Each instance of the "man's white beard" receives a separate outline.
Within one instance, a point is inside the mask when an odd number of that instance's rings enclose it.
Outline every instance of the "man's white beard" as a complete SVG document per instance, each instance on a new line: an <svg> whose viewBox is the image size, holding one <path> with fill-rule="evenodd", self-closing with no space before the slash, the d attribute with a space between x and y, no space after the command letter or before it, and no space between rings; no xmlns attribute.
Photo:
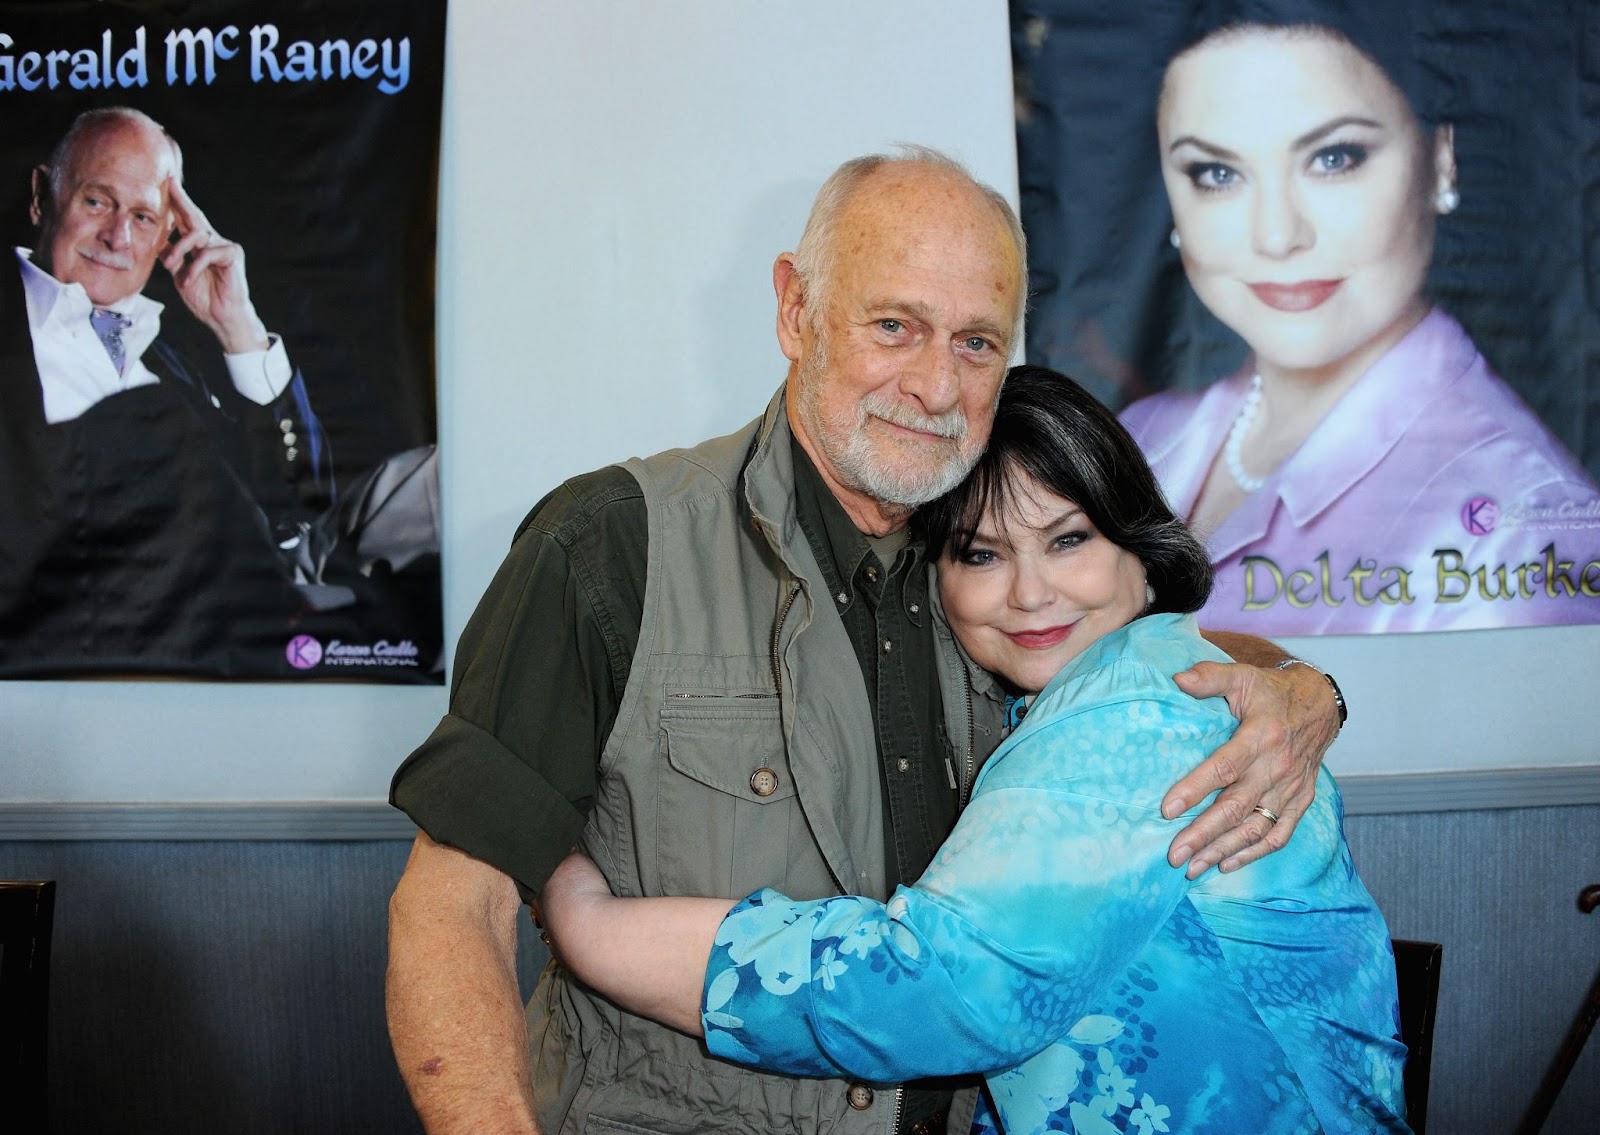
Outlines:
<svg viewBox="0 0 1600 1135"><path fill-rule="evenodd" d="M828 420L821 402L828 358L821 338L799 372L797 412L838 479L849 488L887 506L908 510L937 498L960 484L981 456L981 447L964 445L969 433L968 419L959 407L940 415L925 415L884 391L875 391L858 401L853 421ZM951 438L957 450L948 461L938 462L931 455L909 468L896 468L887 462L867 433L868 420L874 416L900 426Z"/></svg>

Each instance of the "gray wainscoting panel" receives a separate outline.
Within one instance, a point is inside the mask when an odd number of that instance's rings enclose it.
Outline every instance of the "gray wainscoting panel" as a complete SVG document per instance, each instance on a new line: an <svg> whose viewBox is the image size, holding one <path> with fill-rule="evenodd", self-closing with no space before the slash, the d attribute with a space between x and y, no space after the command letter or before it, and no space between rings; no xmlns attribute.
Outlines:
<svg viewBox="0 0 1600 1135"><path fill-rule="evenodd" d="M51 1096L57 1135L114 1131L131 1135L307 1135L419 1131L392 1059L383 1019L386 902L404 864L408 841L0 842L0 877L58 880L52 980ZM1503 1135L1516 1124L1600 960L1600 913L1582 916L1574 903L1581 886L1600 880L1600 805L1355 816L1346 825L1359 868L1398 936L1438 940L1445 946L1429 1127L1442 1135ZM1550 1120L1546 1134L1595 1131L1600 1108L1600 1044L1592 1041ZM523 933L522 971L526 989L544 957L534 934Z"/></svg>
<svg viewBox="0 0 1600 1135"><path fill-rule="evenodd" d="M54 878L58 883L52 956L49 1072L52 1132L56 1135L340 1135L421 1133L388 1045L383 1003L387 901L406 859L410 841L270 842L0 842L0 878ZM524 933L522 968L526 987L545 957L534 933Z"/></svg>

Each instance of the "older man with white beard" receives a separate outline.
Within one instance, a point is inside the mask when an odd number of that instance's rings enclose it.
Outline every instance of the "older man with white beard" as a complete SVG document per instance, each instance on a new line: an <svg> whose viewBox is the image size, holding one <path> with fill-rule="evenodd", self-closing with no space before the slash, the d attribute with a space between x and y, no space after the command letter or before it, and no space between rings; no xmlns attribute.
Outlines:
<svg viewBox="0 0 1600 1135"><path fill-rule="evenodd" d="M822 187L797 251L777 257L778 340L791 367L765 414L735 435L574 478L535 506L461 641L450 714L397 772L391 798L423 828L391 905L389 1019L398 1063L430 1132L647 1131L739 1130L933 1133L966 1128L973 1093L949 1081L882 1087L768 1075L709 1059L697 1041L628 1014L588 993L553 963L521 1019L514 967L517 918L576 840L622 894L740 895L770 885L797 897L852 892L882 896L926 867L1001 730L994 708L973 697L961 662L936 645L925 561L905 530L911 510L959 482L984 445L1026 298L1022 229L1003 198L935 151L846 162ZM1174 841L1173 862L1241 864L1286 841L1337 720L1328 687L1317 674L1228 666L1184 678L1194 695L1224 694L1248 712L1235 740L1173 789L1167 814L1232 781L1216 805ZM1268 644L1228 637L1233 657L1268 665L1285 657ZM1250 809L1261 801L1283 818L1271 827Z"/></svg>

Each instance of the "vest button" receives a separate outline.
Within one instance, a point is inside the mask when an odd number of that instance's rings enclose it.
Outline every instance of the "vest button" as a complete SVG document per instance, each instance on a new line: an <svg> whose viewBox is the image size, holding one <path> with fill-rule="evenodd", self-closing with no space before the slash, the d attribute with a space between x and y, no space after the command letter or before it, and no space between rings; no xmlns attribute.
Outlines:
<svg viewBox="0 0 1600 1135"><path fill-rule="evenodd" d="M779 783L778 775L771 768L763 767L752 773L749 782L751 789L757 796L766 797L771 795L777 790Z"/></svg>
<svg viewBox="0 0 1600 1135"><path fill-rule="evenodd" d="M852 1083L847 1090L847 1101L850 1107L859 1111L868 1109L872 1106L874 1099L874 1094L871 1088L861 1083Z"/></svg>

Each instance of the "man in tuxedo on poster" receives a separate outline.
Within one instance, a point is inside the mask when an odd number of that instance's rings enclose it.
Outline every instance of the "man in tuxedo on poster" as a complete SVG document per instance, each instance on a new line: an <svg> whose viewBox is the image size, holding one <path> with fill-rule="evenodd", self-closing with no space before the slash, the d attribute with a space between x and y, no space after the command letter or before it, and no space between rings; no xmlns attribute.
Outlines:
<svg viewBox="0 0 1600 1135"><path fill-rule="evenodd" d="M182 150L162 126L137 109L113 107L85 112L75 120L46 163L33 169L29 217L37 232L36 248L15 250L15 272L0 271L0 317L8 321L0 352L0 520L8 535L0 563L0 676L126 671L233 675L250 643L283 638L304 601L293 585L291 562L307 521L332 502L329 445L281 339L267 331L249 295L243 248L219 235L182 185ZM199 330L180 346L160 303L143 294L159 261Z"/></svg>

